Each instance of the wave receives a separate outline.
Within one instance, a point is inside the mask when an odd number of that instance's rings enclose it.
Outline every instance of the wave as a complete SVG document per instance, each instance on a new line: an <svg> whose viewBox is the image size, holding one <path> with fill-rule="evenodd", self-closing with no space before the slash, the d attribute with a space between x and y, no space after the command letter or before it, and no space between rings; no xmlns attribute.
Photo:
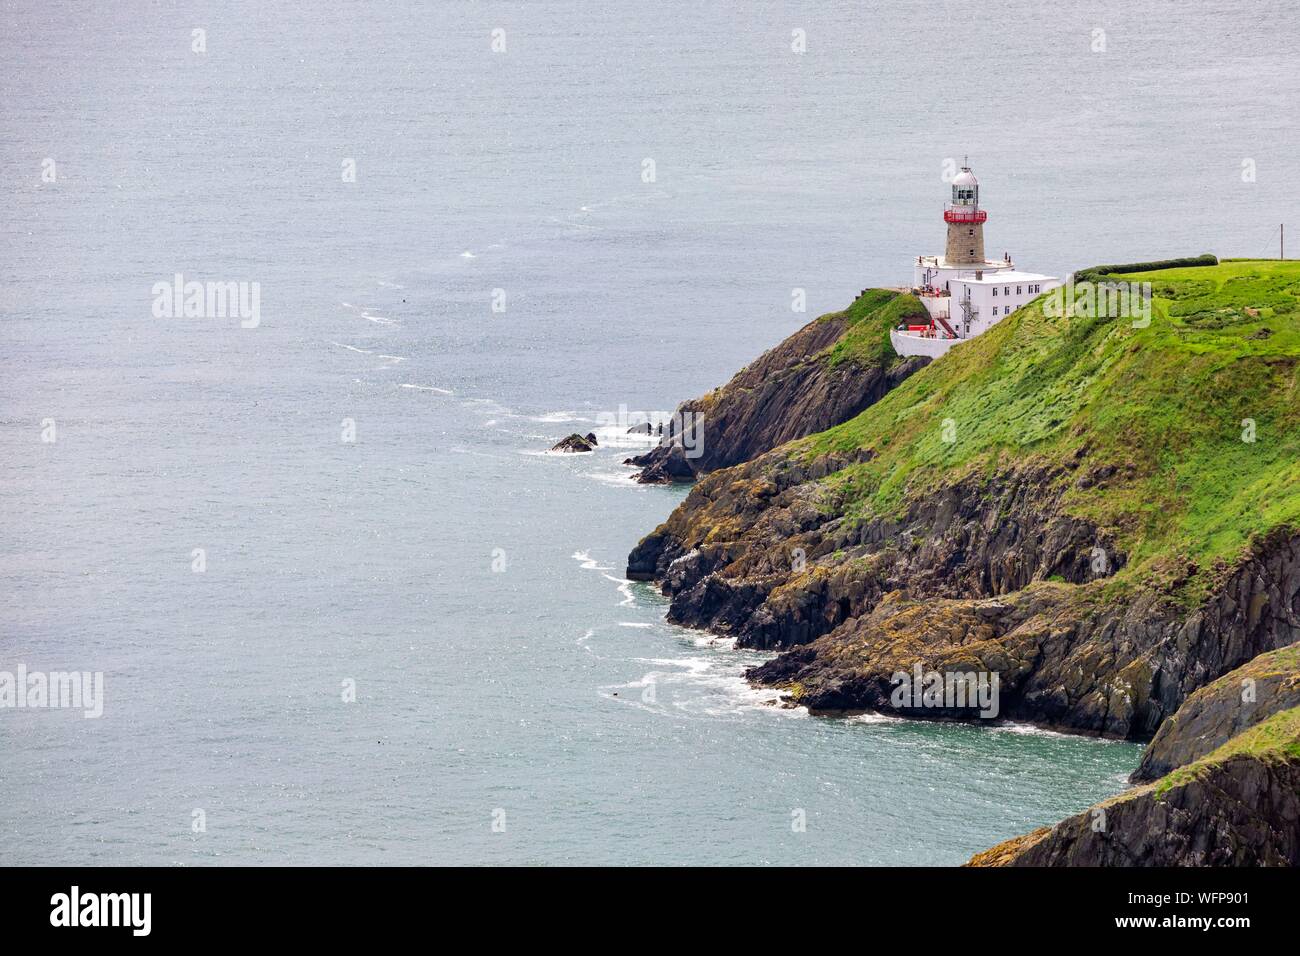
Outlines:
<svg viewBox="0 0 1300 956"><path fill-rule="evenodd" d="M872 725L876 724L897 723L907 723L906 719L902 717L874 712L865 712L867 713L857 714L844 718L845 723Z"/></svg>
<svg viewBox="0 0 1300 956"><path fill-rule="evenodd" d="M601 688L603 696L654 713L698 717L732 716L757 711L780 716L807 716L807 709L780 707L780 691L753 687L743 676L745 663L734 655L716 652L708 655L667 658L636 658L635 661L654 666L637 679ZM620 693L628 690L641 692L633 695Z"/></svg>
<svg viewBox="0 0 1300 956"><path fill-rule="evenodd" d="M429 391L445 395L454 395L453 390L433 386L410 383L401 383L396 387L406 389L422 391Z"/></svg>
<svg viewBox="0 0 1300 956"><path fill-rule="evenodd" d="M346 344L331 340L330 340L329 344L348 350L362 354L369 355L374 355L373 351Z"/></svg>
<svg viewBox="0 0 1300 956"><path fill-rule="evenodd" d="M346 301L341 303L342 306L357 313L362 317L375 324L386 326L399 326L398 321L390 317L376 314L372 312L369 308L355 305Z"/></svg>
<svg viewBox="0 0 1300 956"><path fill-rule="evenodd" d="M570 556L574 559L580 562L580 566L585 570L611 571L614 567L600 565L596 560L591 557L589 552L584 550L575 552Z"/></svg>

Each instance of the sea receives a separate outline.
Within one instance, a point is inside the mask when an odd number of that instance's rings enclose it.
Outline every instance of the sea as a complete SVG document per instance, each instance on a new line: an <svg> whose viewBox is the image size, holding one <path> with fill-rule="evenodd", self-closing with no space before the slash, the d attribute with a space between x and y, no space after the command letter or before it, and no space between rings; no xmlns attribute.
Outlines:
<svg viewBox="0 0 1300 956"><path fill-rule="evenodd" d="M687 488L637 485L624 459L649 445L626 430L716 386L818 314L843 308L866 286L907 284L915 255L942 251L948 178L965 163L980 177L988 253L1053 276L1093 264L1193 255L1277 256L1280 222L1296 222L1300 25L1289 2L812 2L143 2L2 1L0 22L0 672L101 675L100 715L75 706L0 706L0 864L956 865L996 842L1056 821L1124 789L1140 745L1000 726L810 716L742 679L765 656L665 622L666 599L624 576L626 554L684 499ZM600 446L588 456L548 452L565 435L596 431Z"/></svg>

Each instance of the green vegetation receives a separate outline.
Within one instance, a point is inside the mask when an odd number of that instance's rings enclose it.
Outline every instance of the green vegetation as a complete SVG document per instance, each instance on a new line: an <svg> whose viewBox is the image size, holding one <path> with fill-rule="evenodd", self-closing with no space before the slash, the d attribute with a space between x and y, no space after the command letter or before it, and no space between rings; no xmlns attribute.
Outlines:
<svg viewBox="0 0 1300 956"><path fill-rule="evenodd" d="M1145 324L1126 318L1044 314L1050 292L903 382L872 408L835 428L790 444L791 453L811 458L826 451L871 448L875 457L824 479L837 510L861 519L898 512L913 498L976 471L987 476L1030 461L1059 467L1055 493L1067 513L1090 520L1112 535L1129 560L1108 586L1118 588L1155 580L1190 603L1202 599L1217 572L1237 561L1254 541L1280 527L1300 527L1300 391L1297 384L1300 337L1300 262L1252 260L1124 274L1129 281L1153 284L1151 321ZM875 289L859 299L861 340L834 346L854 356L887 347L887 330L916 299Z"/></svg>
<svg viewBox="0 0 1300 956"><path fill-rule="evenodd" d="M831 368L850 361L862 366L879 365L888 368L898 357L890 344L888 332L907 318L929 319L924 306L914 295L885 289L868 289L847 310L823 316L822 320L847 317L850 324L838 341L829 350L829 360Z"/></svg>
<svg viewBox="0 0 1300 956"><path fill-rule="evenodd" d="M1199 266L1214 266L1220 261L1212 254L1204 254L1200 256L1126 264L1101 265L1074 273L1075 282L1090 281L1097 282L1109 277L1131 273L1146 272L1169 269Z"/></svg>
<svg viewBox="0 0 1300 956"><path fill-rule="evenodd" d="M1233 757L1244 755L1259 759L1300 760L1300 706L1279 713L1230 739L1211 753L1196 761L1173 771L1153 784L1156 794L1160 795L1201 775L1208 769Z"/></svg>

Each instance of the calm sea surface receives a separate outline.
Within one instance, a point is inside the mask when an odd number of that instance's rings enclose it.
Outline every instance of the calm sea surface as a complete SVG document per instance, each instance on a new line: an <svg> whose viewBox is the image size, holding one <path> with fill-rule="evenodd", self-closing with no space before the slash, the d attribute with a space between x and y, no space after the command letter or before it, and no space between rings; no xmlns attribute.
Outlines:
<svg viewBox="0 0 1300 956"><path fill-rule="evenodd" d="M621 577L626 552L682 499L684 490L635 486L611 428L594 456L541 455L558 438L627 409L661 413L719 383L815 314L843 307L863 286L907 281L912 255L941 251L944 163L968 155L984 187L989 251L1037 271L1184 254L1275 255L1277 222L1295 214L1300 32L1291 3L1104 3L1053 12L1044 4L904 3L479 3L80 3L0 2L0 607L0 669L103 671L105 714L0 708L0 863L958 863L992 842L1056 820L1122 788L1138 748L1029 731L812 717L772 707L739 676L757 658L663 623L664 600ZM155 317L153 287L183 279L258 283L261 319ZM791 312L793 289L806 289L808 315ZM807 53L791 53L792 30L805 30Z"/></svg>

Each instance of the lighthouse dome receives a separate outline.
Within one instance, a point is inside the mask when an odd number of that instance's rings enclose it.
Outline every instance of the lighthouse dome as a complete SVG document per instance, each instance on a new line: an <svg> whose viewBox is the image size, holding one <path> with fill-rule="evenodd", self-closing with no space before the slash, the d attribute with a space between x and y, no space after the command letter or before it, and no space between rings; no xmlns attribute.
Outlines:
<svg viewBox="0 0 1300 956"><path fill-rule="evenodd" d="M956 187L974 187L979 184L976 178L968 167L963 167L959 174L952 180L952 185Z"/></svg>

